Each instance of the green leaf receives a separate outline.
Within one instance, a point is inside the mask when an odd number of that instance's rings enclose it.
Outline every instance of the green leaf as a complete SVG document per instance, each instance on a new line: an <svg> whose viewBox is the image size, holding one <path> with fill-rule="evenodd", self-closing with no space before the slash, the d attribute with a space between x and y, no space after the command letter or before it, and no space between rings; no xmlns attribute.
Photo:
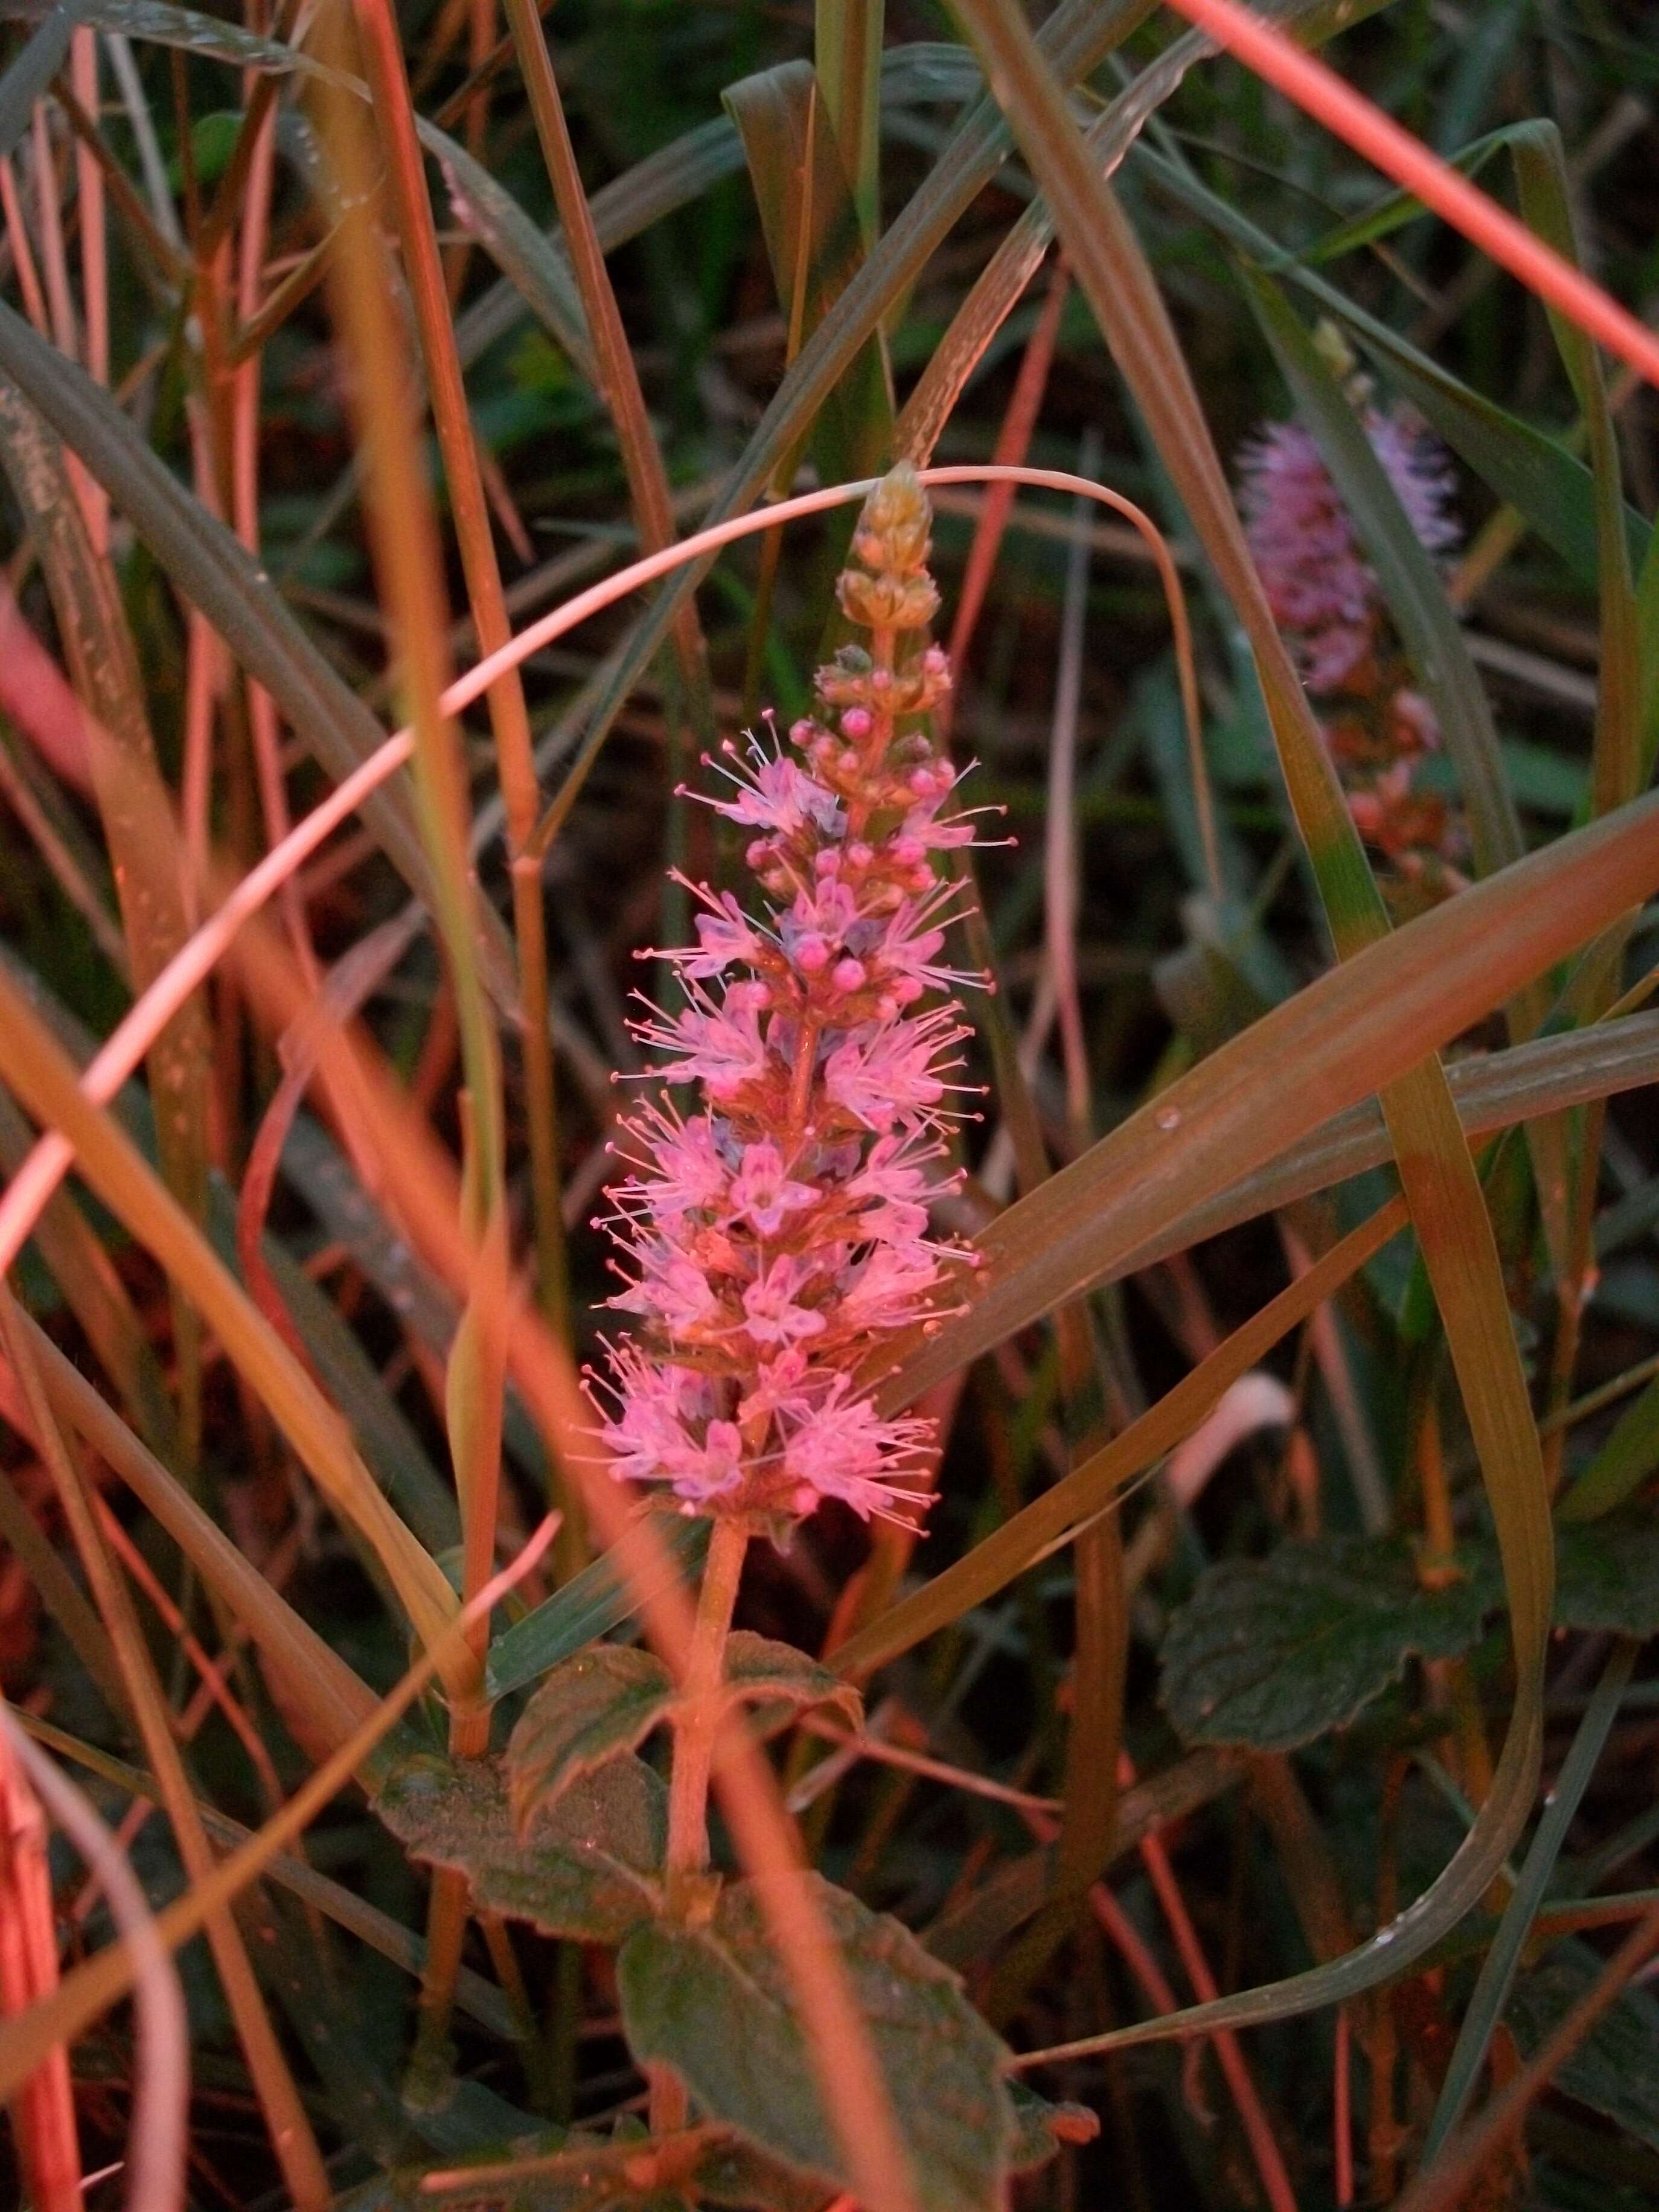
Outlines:
<svg viewBox="0 0 1659 2212"><path fill-rule="evenodd" d="M521 1833L529 1817L556 1802L576 1779L623 1752L633 1750L672 1713L678 1698L674 1680L660 1659L642 1649L600 1642L556 1667L530 1700L509 1737L505 1757L512 1814ZM838 1707L852 1725L861 1717L861 1700L849 1684L799 1650L744 1631L734 1631L727 1640L725 1687L728 1700L798 1709L826 1702Z"/></svg>
<svg viewBox="0 0 1659 2212"><path fill-rule="evenodd" d="M1618 1633L1644 1640L1659 1632L1659 1521L1650 1509L1611 1514L1586 1525L1562 1527L1558 1533L1558 1589L1554 1615L1558 1626Z"/></svg>
<svg viewBox="0 0 1659 2212"><path fill-rule="evenodd" d="M636 2059L670 2065L684 2079L699 2107L773 2156L830 2187L850 2188L836 2134L823 2110L804 2039L792 2007L788 1978L774 1949L753 1885L743 1881L723 1889L709 1923L698 1929L660 1921L636 1928L617 1960L624 2030ZM919 2202L927 2212L995 2212L1020 2130L1003 2072L1006 2050L968 2002L957 1978L927 1954L905 1929L811 1874L804 1876L839 1948L908 2151Z"/></svg>
<svg viewBox="0 0 1659 2212"><path fill-rule="evenodd" d="M693 2176L696 2202L711 2207L732 2208L732 2212L825 2212L825 2191L821 2182L805 2177L740 2140L718 2138L699 2159Z"/></svg>
<svg viewBox="0 0 1659 2212"><path fill-rule="evenodd" d="M1174 1617L1162 1647L1159 1701L1187 1741L1279 1751L1295 1747L1347 1723L1401 1674L1409 1656L1454 1657L1474 1644L1496 1591L1484 1576L1431 1590L1420 1584L1409 1547L1395 1540L1343 1539L1281 1545L1265 1561L1226 1561L1206 1572L1189 1602Z"/></svg>
<svg viewBox="0 0 1659 2212"><path fill-rule="evenodd" d="M795 1711L825 1703L838 1709L849 1725L857 1726L862 1716L861 1698L849 1683L799 1649L740 1629L729 1635L725 1662L725 1681L734 1699L758 1705L780 1703Z"/></svg>
<svg viewBox="0 0 1659 2212"><path fill-rule="evenodd" d="M786 319L793 322L795 301L800 302L799 334L810 337L854 276L864 257L860 226L830 105L809 63L795 60L745 78L726 88L722 97L744 145L775 283ZM878 326L814 411L811 443L825 482L856 479L879 471L891 452L892 409Z"/></svg>
<svg viewBox="0 0 1659 2212"><path fill-rule="evenodd" d="M611 1759L535 1816L522 1838L514 1830L503 1771L492 1760L459 1764L427 1753L395 1767L374 1800L374 1810L414 1858L465 1871L479 1907L530 1923L544 1933L578 1941L617 1944L659 1910L658 1879L665 1846L666 1793L657 1775L629 1754Z"/></svg>
<svg viewBox="0 0 1659 2212"><path fill-rule="evenodd" d="M508 1740L505 1758L513 1822L522 1837L535 1813L554 1805L574 1781L621 1752L633 1751L667 1716L674 1701L675 1682L665 1664L653 1654L637 1647L599 1643L556 1668L529 1701Z"/></svg>
<svg viewBox="0 0 1659 2212"><path fill-rule="evenodd" d="M1627 1988L1553 2077L1553 2085L1608 2118L1639 2140L1659 2149L1659 1999L1648 1989ZM1524 2056L1530 2057L1603 1972L1607 1962L1587 1945L1571 1941L1558 1946L1545 1962L1517 1982L1510 2008L1509 2021Z"/></svg>
<svg viewBox="0 0 1659 2212"><path fill-rule="evenodd" d="M489 1656L485 1684L492 1700L532 1682L558 1663L633 1617L639 1607L658 1595L656 1588L623 1584L610 1561L601 1557L493 1642ZM702 1518L665 1517L659 1541L674 1576L695 1574L707 1548L710 1524Z"/></svg>

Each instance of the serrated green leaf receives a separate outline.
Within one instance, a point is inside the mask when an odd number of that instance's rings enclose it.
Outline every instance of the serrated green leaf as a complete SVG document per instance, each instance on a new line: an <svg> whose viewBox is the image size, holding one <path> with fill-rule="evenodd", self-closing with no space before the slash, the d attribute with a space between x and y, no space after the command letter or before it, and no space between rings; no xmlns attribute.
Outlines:
<svg viewBox="0 0 1659 2212"><path fill-rule="evenodd" d="M697 2162L693 2179L699 2203L732 2209L732 2212L825 2212L825 2192L822 2183L802 2176L744 2142L725 2138L715 2142Z"/></svg>
<svg viewBox="0 0 1659 2212"><path fill-rule="evenodd" d="M1553 2077L1553 2085L1608 2118L1644 2142L1659 2149L1659 2000L1646 1989L1627 1988ZM1587 1945L1572 1941L1558 1946L1544 1962L1517 1982L1510 2002L1509 2021L1524 2056L1530 2057L1605 1969L1606 1961Z"/></svg>
<svg viewBox="0 0 1659 2212"><path fill-rule="evenodd" d="M554 1669L528 1703L507 1741L505 1764L514 1825L521 1836L536 1812L555 1805L573 1783L619 1753L632 1751L668 1716L676 1688L670 1670L655 1655L638 1647L599 1643Z"/></svg>
<svg viewBox="0 0 1659 2212"><path fill-rule="evenodd" d="M852 1685L799 1649L740 1629L729 1635L725 1662L725 1681L732 1698L749 1704L781 1703L796 1711L824 1703L836 1708L850 1725L856 1726L861 1718L862 1700Z"/></svg>
<svg viewBox="0 0 1659 2212"><path fill-rule="evenodd" d="M556 1803L577 1779L623 1752L630 1752L673 1713L677 1694L674 1680L660 1659L640 1648L599 1642L556 1667L527 1704L509 1739L504 1759L513 1817L520 1831L535 1813ZM854 1726L861 1716L861 1699L852 1686L793 1646L737 1630L727 1639L724 1687L728 1701L798 1710L820 1704L833 1705Z"/></svg>
<svg viewBox="0 0 1659 2212"><path fill-rule="evenodd" d="M478 1905L567 1939L616 1944L659 1910L658 1876L665 1847L666 1793L659 1778L641 1762L625 1753L585 1777L552 1806L537 1814L522 1838L514 1830L503 1770L492 1759L458 1765L431 1754L408 1760L393 1770L373 1801L378 1814L415 1859L465 1871Z"/></svg>
<svg viewBox="0 0 1659 2212"><path fill-rule="evenodd" d="M709 1924L696 1929L662 1921L638 1927L622 1948L617 1966L625 2033L637 2059L670 2065L684 2077L700 2108L790 2166L833 2186L850 2187L837 2135L822 2108L785 1971L774 1949L753 1885L743 1881L723 1889ZM803 1875L836 1942L909 2154L918 2200L927 2212L996 2212L1019 2129L1004 2075L1006 2050L968 2002L957 1978L927 1954L905 1929L814 1875Z"/></svg>
<svg viewBox="0 0 1659 2212"><path fill-rule="evenodd" d="M1644 1640L1659 1632L1659 1518L1650 1510L1625 1510L1586 1524L1558 1529L1558 1587L1554 1615L1558 1626L1613 1632Z"/></svg>
<svg viewBox="0 0 1659 2212"><path fill-rule="evenodd" d="M1288 1751L1345 1723L1401 1675L1408 1656L1453 1657L1472 1646L1497 1592L1485 1574L1437 1589L1422 1586L1408 1546L1394 1540L1340 1539L1282 1545L1264 1561L1225 1561L1203 1576L1191 1601L1174 1617L1162 1648L1159 1701L1182 1736L1191 1741Z"/></svg>

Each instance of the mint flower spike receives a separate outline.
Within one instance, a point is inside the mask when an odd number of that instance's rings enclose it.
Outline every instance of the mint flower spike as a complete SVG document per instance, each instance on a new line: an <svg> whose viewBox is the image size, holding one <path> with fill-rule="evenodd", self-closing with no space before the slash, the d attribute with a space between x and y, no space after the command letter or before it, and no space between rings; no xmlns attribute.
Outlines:
<svg viewBox="0 0 1659 2212"><path fill-rule="evenodd" d="M927 635L939 599L927 569L931 513L914 471L902 464L867 498L836 592L843 615L868 641L843 647L816 676L814 711L780 738L773 723L709 761L725 788L692 795L751 833L744 859L760 895L754 902L696 884L697 944L669 952L686 1001L672 1013L645 1000L634 1034L665 1057L652 1078L670 1089L624 1121L616 1152L633 1171L607 1192L622 1289L611 1303L637 1322L588 1381L617 1480L665 1486L685 1512L793 1522L835 1497L860 1514L913 1523L930 1500L917 1481L935 1434L927 1419L882 1418L854 1380L886 1337L962 1310L979 1257L968 1246L929 1234L929 1206L962 1180L943 1169L968 1029L953 992L986 979L942 961L947 928L963 916L960 886L935 872L937 854L975 842L969 819L951 807L959 776L933 742L929 720L951 686L946 657ZM682 1113L671 1094L695 1085L698 1101Z"/></svg>
<svg viewBox="0 0 1659 2212"><path fill-rule="evenodd" d="M1314 438L1301 423L1268 423L1239 453L1239 490L1248 539L1275 620L1294 654L1309 694L1319 705L1325 733L1359 833L1421 896L1437 897L1462 887L1465 834L1456 810L1417 775L1423 756L1438 747L1440 734L1431 706L1413 687L1372 568ZM1451 508L1455 477L1447 454L1418 419L1404 409L1385 413L1371 404L1363 380L1350 378L1364 429L1421 545L1436 558L1455 550L1461 535Z"/></svg>

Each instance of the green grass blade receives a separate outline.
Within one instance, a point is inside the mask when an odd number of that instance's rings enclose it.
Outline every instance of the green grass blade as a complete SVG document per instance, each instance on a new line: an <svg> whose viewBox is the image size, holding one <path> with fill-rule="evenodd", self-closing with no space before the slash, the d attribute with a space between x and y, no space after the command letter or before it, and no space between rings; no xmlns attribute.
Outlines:
<svg viewBox="0 0 1659 2212"><path fill-rule="evenodd" d="M836 1671L858 1680L995 1595L1080 1525L1111 1508L1119 1492L1192 1431L1226 1389L1371 1258L1405 1224L1404 1208L1395 1200L1349 1235L1207 1357L1149 1411L918 1591L895 1604L834 1651Z"/></svg>
<svg viewBox="0 0 1659 2212"><path fill-rule="evenodd" d="M844 154L843 181L850 187L851 201L864 243L872 243L879 225L879 111L884 0L815 0L814 18L816 70L834 137Z"/></svg>
<svg viewBox="0 0 1659 2212"><path fill-rule="evenodd" d="M426 1955L425 1939L298 1857L280 1851L267 1863L263 1875L316 1909L416 1979L423 1971ZM33 1715L19 1714L20 1723L42 1744L128 1796L155 1805L162 1802L155 1777ZM519 2038L519 2023L498 1987L465 1966L457 1976L456 2003L481 2026L512 2042ZM196 1808L206 1832L221 1849L231 1851L246 1842L253 1832L199 1799Z"/></svg>
<svg viewBox="0 0 1659 2212"><path fill-rule="evenodd" d="M1557 1508L1558 1518L1567 1523L1584 1522L1603 1516L1632 1494L1659 1464L1659 1382L1650 1384L1625 1411L1604 1443L1565 1492Z"/></svg>
<svg viewBox="0 0 1659 2212"><path fill-rule="evenodd" d="M1386 918L1325 750L1256 578L1203 415L1146 259L1109 190L1095 173L1058 86L1018 13L995 0L957 0L957 11L980 52L1055 217L1056 228L1159 453L1251 641L1292 803L1344 971L1386 950ZM1553 1553L1544 1474L1490 1220L1442 1070L1420 1060L1378 1085L1418 1237L1434 1285L1498 1534L1517 1660L1516 1708L1491 1796L1475 1830L1437 1885L1406 1917L1413 1943L1430 1942L1475 1902L1522 1822L1534 1787L1541 1735L1542 1660L1549 1624ZM1233 2002L1282 2015L1371 1984L1384 1971L1382 1944Z"/></svg>
<svg viewBox="0 0 1659 2212"><path fill-rule="evenodd" d="M860 217L826 97L808 64L795 61L746 78L728 88L723 96L743 143L780 303L787 319L800 299L800 337L808 339L857 272L864 254ZM893 416L878 327L815 411L811 440L821 477L827 482L857 479L879 472L890 454Z"/></svg>
<svg viewBox="0 0 1659 2212"><path fill-rule="evenodd" d="M284 1600L179 1483L135 1437L68 1358L30 1322L31 1343L57 1416L114 1470L180 1549L285 1683L297 1709L305 1711L321 1739L333 1745L344 1741L374 1708L374 1692Z"/></svg>
<svg viewBox="0 0 1659 2212"><path fill-rule="evenodd" d="M1625 506L1620 448L1599 352L1594 343L1576 325L1551 309L1550 324L1585 423L1595 492L1600 623L1596 737L1592 758L1592 795L1599 811L1635 795L1643 781L1640 737L1640 680L1636 603L1628 540L1622 526ZM1534 231L1576 266L1579 259L1564 150L1554 123L1538 119L1511 135L1510 144L1522 218Z"/></svg>
<svg viewBox="0 0 1659 2212"><path fill-rule="evenodd" d="M1522 1953L1571 1826L1605 1747L1639 1648L1634 1638L1620 1638L1615 1643L1549 1798L1465 2013L1424 2144L1421 2164L1428 2169L1462 2117L1480 2073L1492 2035L1498 2026Z"/></svg>
<svg viewBox="0 0 1659 2212"><path fill-rule="evenodd" d="M492 1700L529 1685L562 1661L628 1621L655 1592L630 1583L624 1587L609 1560L602 1558L584 1569L550 1597L492 1641L487 1662L486 1687ZM703 1519L676 1519L666 1526L660 1542L676 1579L694 1578L707 1547L710 1525Z"/></svg>
<svg viewBox="0 0 1659 2212"><path fill-rule="evenodd" d="M994 100L981 100L956 131L937 164L864 261L784 376L705 520L711 524L746 509L762 494L779 465L810 430L818 410L893 307L921 275L933 253L1010 152L1012 141ZM1041 42L1068 83L1085 75L1150 15L1154 0L1065 0L1044 26ZM683 600L707 573L708 562L690 564L662 588L641 616L634 637L594 707L579 768L584 775L629 695L664 641Z"/></svg>
<svg viewBox="0 0 1659 2212"><path fill-rule="evenodd" d="M1307 267L1324 264L1390 236L1398 229L1429 213L1424 203L1411 192L1399 189L1380 197L1368 210L1334 228L1309 246L1295 251L1285 250L1269 265L1279 274L1298 264ZM1474 178L1510 138L1517 126L1505 125L1482 136L1447 158L1466 176Z"/></svg>
<svg viewBox="0 0 1659 2212"><path fill-rule="evenodd" d="M65 62L74 29L86 16L78 4L59 4L52 7L0 79L0 159L10 154L28 128L34 104L46 94Z"/></svg>
<svg viewBox="0 0 1659 2212"><path fill-rule="evenodd" d="M1544 1037L1502 1052L1457 1061L1447 1073L1466 1137L1472 1139L1659 1080L1659 1017L1635 1017L1608 1025ZM1393 1156L1380 1109L1372 1103L1347 1110L1258 1170L1238 1179L1216 1195L1164 1224L1149 1243L1115 1261L1101 1280L1138 1272L1245 1221L1289 1206L1360 1173L1387 1164Z"/></svg>
<svg viewBox="0 0 1659 2212"><path fill-rule="evenodd" d="M234 535L195 501L143 441L110 396L0 302L0 371L15 383L129 519L172 582L206 616L239 661L268 690L319 763L336 780L343 779L383 742L387 733L345 684L299 624L271 583ZM365 802L363 817L410 887L427 899L430 876L402 780Z"/></svg>

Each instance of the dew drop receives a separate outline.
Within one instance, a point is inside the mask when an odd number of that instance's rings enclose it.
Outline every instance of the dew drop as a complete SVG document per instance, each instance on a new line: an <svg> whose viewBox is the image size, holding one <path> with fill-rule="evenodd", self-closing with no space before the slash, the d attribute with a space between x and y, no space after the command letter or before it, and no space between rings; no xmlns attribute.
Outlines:
<svg viewBox="0 0 1659 2212"><path fill-rule="evenodd" d="M1167 1132L1176 1130L1181 1124L1182 1116L1179 1108L1171 1104L1160 1106L1155 1109L1153 1118L1156 1125L1160 1129Z"/></svg>

